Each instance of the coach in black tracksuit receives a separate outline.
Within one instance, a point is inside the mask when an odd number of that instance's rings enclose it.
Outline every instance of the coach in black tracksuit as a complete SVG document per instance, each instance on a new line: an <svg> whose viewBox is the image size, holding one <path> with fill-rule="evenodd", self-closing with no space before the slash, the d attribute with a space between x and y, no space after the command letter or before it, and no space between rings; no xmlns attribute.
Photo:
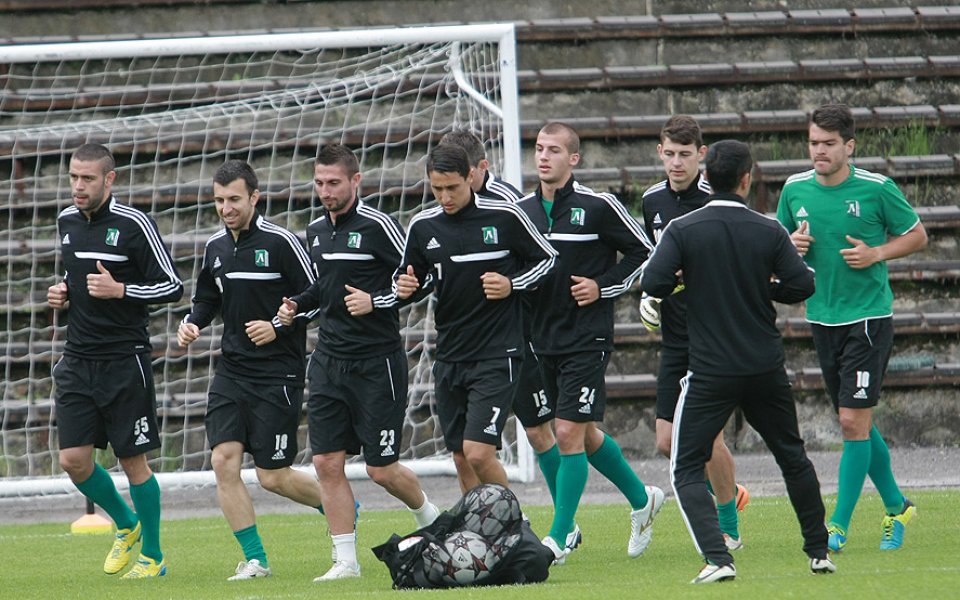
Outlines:
<svg viewBox="0 0 960 600"><path fill-rule="evenodd" d="M676 273L681 270L686 289L689 338L690 371L681 384L682 392L674 418L672 470L672 485L698 550L708 562L694 583L731 579L737 574L718 525L716 509L705 484L704 464L710 457L712 443L737 405L773 453L782 472L803 533L804 547L815 573L828 571L826 555L827 536L818 479L805 451L784 365L783 344L775 324L776 312L771 301L798 303L814 292L814 276L799 256L785 229L776 222L746 208L742 197L749 190L752 161L747 145L728 140L712 145L706 157L707 175L715 192L705 207L673 220L664 232L641 277L641 289L654 296L667 296L679 282Z"/></svg>
<svg viewBox="0 0 960 600"><path fill-rule="evenodd" d="M440 206L422 212L411 221L396 284L398 298L409 298L421 284L434 284L436 295L437 360L434 369L438 410L447 447L454 453L461 482L474 480L507 485L506 475L495 456L515 388L517 371L525 352L519 292L534 287L553 268L556 252L514 204L475 196L470 186L473 177L466 151L458 146L440 144L429 154L427 170L431 188ZM475 475L464 471L471 467Z"/></svg>

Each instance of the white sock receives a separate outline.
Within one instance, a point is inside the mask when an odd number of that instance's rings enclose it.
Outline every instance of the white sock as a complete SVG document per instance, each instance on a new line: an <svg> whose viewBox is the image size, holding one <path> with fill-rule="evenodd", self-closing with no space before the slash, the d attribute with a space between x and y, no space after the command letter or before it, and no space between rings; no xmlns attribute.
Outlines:
<svg viewBox="0 0 960 600"><path fill-rule="evenodd" d="M421 491L423 495L423 504L417 509L408 508L409 511L413 513L418 528L421 528L431 524L439 516L439 512L435 506L431 505L425 492Z"/></svg>
<svg viewBox="0 0 960 600"><path fill-rule="evenodd" d="M337 562L342 562L354 565L357 565L356 544L356 532L347 534L335 535L331 536L336 552L337 558Z"/></svg>

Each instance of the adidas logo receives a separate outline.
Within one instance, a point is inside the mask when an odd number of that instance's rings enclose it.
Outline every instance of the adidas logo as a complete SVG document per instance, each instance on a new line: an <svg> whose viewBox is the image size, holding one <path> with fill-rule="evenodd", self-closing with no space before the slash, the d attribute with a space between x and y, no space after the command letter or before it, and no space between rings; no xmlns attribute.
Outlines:
<svg viewBox="0 0 960 600"><path fill-rule="evenodd" d="M285 456L282 450L277 450L275 454L272 456L272 460L284 460Z"/></svg>
<svg viewBox="0 0 960 600"><path fill-rule="evenodd" d="M551 409L547 406L541 406L541 408L539 409L537 417L541 418L551 413Z"/></svg>
<svg viewBox="0 0 960 600"><path fill-rule="evenodd" d="M653 224L657 225L658 224L662 224L662 220L660 214L658 213L654 216L653 223Z"/></svg>
<svg viewBox="0 0 960 600"><path fill-rule="evenodd" d="M584 414L591 414L592 410L592 405L588 403L582 405L579 410L579 413Z"/></svg>
<svg viewBox="0 0 960 600"><path fill-rule="evenodd" d="M137 438L135 442L135 446L137 446L149 443L150 440L142 433L140 433Z"/></svg>
<svg viewBox="0 0 960 600"><path fill-rule="evenodd" d="M484 433L495 436L499 434L498 433L495 423L491 423L484 429Z"/></svg>
<svg viewBox="0 0 960 600"><path fill-rule="evenodd" d="M63 236L61 243L63 245L69 245L70 243L70 238L69 233L68 233Z"/></svg>
<svg viewBox="0 0 960 600"><path fill-rule="evenodd" d="M854 399L867 399L868 397L865 389L864 388L860 388L853 396Z"/></svg>
<svg viewBox="0 0 960 600"><path fill-rule="evenodd" d="M391 446L386 446L381 453L381 457L388 457L393 456L396 454Z"/></svg>
<svg viewBox="0 0 960 600"><path fill-rule="evenodd" d="M809 216L807 212L804 207L801 207L796 214L797 217L807 217Z"/></svg>
<svg viewBox="0 0 960 600"><path fill-rule="evenodd" d="M436 239L435 237L431 237L426 246L426 249L430 250L431 249L437 249L441 247L439 243Z"/></svg>
<svg viewBox="0 0 960 600"><path fill-rule="evenodd" d="M312 246L315 247L319 246L319 236L316 236L313 241Z"/></svg>
<svg viewBox="0 0 960 600"><path fill-rule="evenodd" d="M214 269L221 268L222 264L218 255L215 259L213 266Z"/></svg>

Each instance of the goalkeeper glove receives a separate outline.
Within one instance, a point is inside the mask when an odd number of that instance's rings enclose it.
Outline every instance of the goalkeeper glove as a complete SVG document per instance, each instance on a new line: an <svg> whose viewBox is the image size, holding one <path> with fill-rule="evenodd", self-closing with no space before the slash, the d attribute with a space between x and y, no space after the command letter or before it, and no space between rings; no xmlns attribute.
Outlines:
<svg viewBox="0 0 960 600"><path fill-rule="evenodd" d="M661 299L656 298L643 293L641 299L639 306L641 321L646 328L652 332L660 331L661 319L660 307Z"/></svg>

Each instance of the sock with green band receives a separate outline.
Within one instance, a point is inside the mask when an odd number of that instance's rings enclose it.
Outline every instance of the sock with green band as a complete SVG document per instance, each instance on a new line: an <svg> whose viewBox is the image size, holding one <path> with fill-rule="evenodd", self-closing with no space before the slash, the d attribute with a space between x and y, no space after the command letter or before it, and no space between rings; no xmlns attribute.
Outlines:
<svg viewBox="0 0 960 600"><path fill-rule="evenodd" d="M646 506L648 499L644 484L629 465L623 455L621 449L614 439L605 433L604 440L596 452L588 457L589 463L599 472L616 486L627 499L634 510L638 510Z"/></svg>
<svg viewBox="0 0 960 600"><path fill-rule="evenodd" d="M133 529L137 523L137 517L120 495L109 473L100 464L95 464L91 476L81 483L75 485L81 493L103 509L111 518L115 522L118 529Z"/></svg>
<svg viewBox="0 0 960 600"><path fill-rule="evenodd" d="M556 504L556 483L558 470L560 466L560 453L556 442L551 448L542 453L537 453L537 458L539 467L543 475L552 499Z"/></svg>
<svg viewBox="0 0 960 600"><path fill-rule="evenodd" d="M719 520L719 525L722 532L727 534L734 538L739 539L740 537L738 526L738 518L736 506L736 500L734 499L727 503L717 505L718 516Z"/></svg>
<svg viewBox="0 0 960 600"><path fill-rule="evenodd" d="M871 463L871 440L845 440L839 466L837 503L833 513L829 520L830 524L837 525L845 531L848 531L853 512L862 490Z"/></svg>
<svg viewBox="0 0 960 600"><path fill-rule="evenodd" d="M894 515L903 511L903 495L895 479L891 466L889 449L882 436L874 425L870 431L871 460L868 474L883 499L887 514Z"/></svg>
<svg viewBox="0 0 960 600"><path fill-rule="evenodd" d="M154 475L151 475L144 483L130 486L130 493L137 515L140 520L142 531L142 539L141 554L153 559L158 562L164 558L160 548L161 497L160 488Z"/></svg>
<svg viewBox="0 0 960 600"><path fill-rule="evenodd" d="M269 568L267 557L257 530L257 526L255 524L247 528L234 532L235 537L241 546L246 561L257 559L262 567Z"/></svg>
<svg viewBox="0 0 960 600"><path fill-rule="evenodd" d="M588 473L588 462L585 452L575 454L565 455L561 454L557 476L556 485L557 485L554 517L549 536L555 540L560 548L565 547L567 534L572 530L578 505L587 481Z"/></svg>

